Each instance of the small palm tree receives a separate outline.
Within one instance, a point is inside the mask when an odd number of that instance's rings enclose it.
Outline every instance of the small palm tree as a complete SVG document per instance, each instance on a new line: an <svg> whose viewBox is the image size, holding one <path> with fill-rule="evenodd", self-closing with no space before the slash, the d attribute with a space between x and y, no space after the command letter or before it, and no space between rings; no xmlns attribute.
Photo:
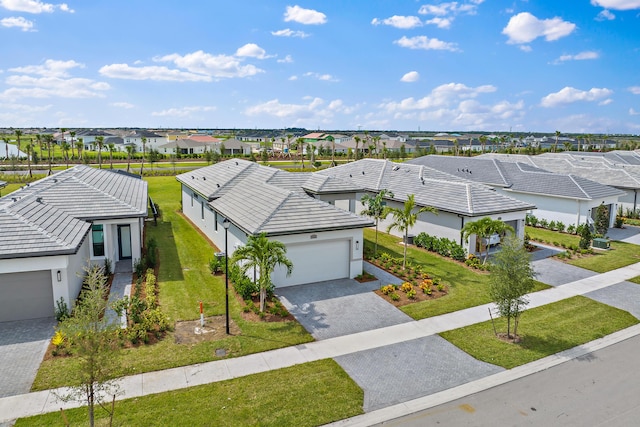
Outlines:
<svg viewBox="0 0 640 427"><path fill-rule="evenodd" d="M5 144L5 149L6 157L5 157L8 162L9 159L9 147L8 149L9 142L9 138L6 136L3 137L3 141Z"/></svg>
<svg viewBox="0 0 640 427"><path fill-rule="evenodd" d="M97 145L98 157L99 169L101 169L102 165L102 151L104 144L104 137L102 136L97 136L95 139L96 147Z"/></svg>
<svg viewBox="0 0 640 427"><path fill-rule="evenodd" d="M396 229L403 232L404 236L403 267L403 271L406 267L406 258L408 242L408 232L415 224L419 215L422 213L429 212L436 214L438 212L436 208L429 206L422 207L414 212L415 206L415 194L409 194L403 208L396 208L386 207L384 214L386 217L390 213L393 217L393 222L387 227L387 232Z"/></svg>
<svg viewBox="0 0 640 427"><path fill-rule="evenodd" d="M71 147L71 146L68 142L64 141L62 143L62 149L66 163L66 167L68 170L69 166L69 151Z"/></svg>
<svg viewBox="0 0 640 427"><path fill-rule="evenodd" d="M48 150L48 175L52 175L52 151L51 151L54 138L52 134L45 134L44 136L44 140Z"/></svg>
<svg viewBox="0 0 640 427"><path fill-rule="evenodd" d="M360 141L361 140L359 136L355 136L354 138L355 144L355 158L356 162L359 158L358 152L359 154L358 148Z"/></svg>
<svg viewBox="0 0 640 427"><path fill-rule="evenodd" d="M374 258L377 254L378 240L378 228L379 220L386 218L385 208L386 202L383 200L387 197L394 197L393 193L389 190L383 189L374 196L366 194L361 198L361 203L366 207L361 213L361 215L365 215L375 219L375 235Z"/></svg>
<svg viewBox="0 0 640 427"><path fill-rule="evenodd" d="M333 136L329 135L327 138L328 141L330 141L332 148L332 152L331 157L332 155L331 162L331 167L332 167L336 166L335 159L335 139Z"/></svg>
<svg viewBox="0 0 640 427"><path fill-rule="evenodd" d="M32 177L31 161L31 157L33 152L33 145L32 143L28 143L26 147L27 152L28 168L29 177Z"/></svg>
<svg viewBox="0 0 640 427"><path fill-rule="evenodd" d="M130 170L130 164L131 158L135 151L135 146L131 145L127 145L125 148L127 153L127 172L131 171Z"/></svg>
<svg viewBox="0 0 640 427"><path fill-rule="evenodd" d="M75 144L78 154L78 158L83 161L83 157L82 153L84 146L83 138L78 138L78 140Z"/></svg>
<svg viewBox="0 0 640 427"><path fill-rule="evenodd" d="M71 131L70 133L71 141L70 139L71 151L71 159L73 159L75 158L75 154L74 150L75 146L74 141L76 134L76 132L75 131Z"/></svg>
<svg viewBox="0 0 640 427"><path fill-rule="evenodd" d="M113 169L113 154L115 150L115 145L114 143L110 143L106 146L108 147L110 164L110 169Z"/></svg>
<svg viewBox="0 0 640 427"><path fill-rule="evenodd" d="M281 242L268 239L265 233L260 233L262 234L249 236L247 244L235 250L231 260L234 263L239 263L240 269L244 275L249 269L256 267L259 272L258 283L260 291L260 311L264 311L266 299L267 291L272 285L271 276L276 266L281 265L287 268L287 277L293 272L293 264L286 256L286 246Z"/></svg>
<svg viewBox="0 0 640 427"><path fill-rule="evenodd" d="M296 141L297 143L297 147L300 152L301 160L301 168L304 169L304 139L302 138L297 138Z"/></svg>
<svg viewBox="0 0 640 427"><path fill-rule="evenodd" d="M16 138L16 143L18 151L20 151L21 147L21 137L23 134L24 133L20 130L16 130L14 131ZM18 156L19 158L19 155Z"/></svg>
<svg viewBox="0 0 640 427"><path fill-rule="evenodd" d="M146 146L147 139L146 137L142 137L141 139L142 145L142 156L140 170L140 175L142 176L143 174L143 170L145 158Z"/></svg>
<svg viewBox="0 0 640 427"><path fill-rule="evenodd" d="M461 230L461 234L467 243L470 236L475 235L481 239L486 239L487 244L485 246L485 255L483 261L483 265L487 261L489 253L489 242L488 240L490 236L496 233L502 235L506 231L515 232L513 228L500 220L494 220L489 217L485 217L477 221L466 223Z"/></svg>
<svg viewBox="0 0 640 427"><path fill-rule="evenodd" d="M479 139L481 146L482 153L486 152L485 151L485 147L487 142L487 136L485 135L481 135L479 138Z"/></svg>
<svg viewBox="0 0 640 427"><path fill-rule="evenodd" d="M553 147L553 152L557 152L558 140L561 133L560 131L556 130L555 133L555 143Z"/></svg>

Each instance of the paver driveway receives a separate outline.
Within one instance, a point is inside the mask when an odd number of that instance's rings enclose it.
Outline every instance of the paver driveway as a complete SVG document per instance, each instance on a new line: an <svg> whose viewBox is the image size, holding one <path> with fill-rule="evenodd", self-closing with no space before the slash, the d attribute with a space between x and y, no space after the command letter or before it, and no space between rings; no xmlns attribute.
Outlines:
<svg viewBox="0 0 640 427"><path fill-rule="evenodd" d="M0 397L4 397L22 394L29 392L38 369L53 334L56 323L55 318L43 318L22 321L0 322Z"/></svg>

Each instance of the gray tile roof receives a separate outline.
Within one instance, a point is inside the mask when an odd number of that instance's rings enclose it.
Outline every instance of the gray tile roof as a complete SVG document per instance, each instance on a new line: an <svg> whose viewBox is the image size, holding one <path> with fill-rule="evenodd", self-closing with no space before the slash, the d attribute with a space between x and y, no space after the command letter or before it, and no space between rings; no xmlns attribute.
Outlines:
<svg viewBox="0 0 640 427"><path fill-rule="evenodd" d="M147 217L147 183L143 180L105 169L98 169L82 165L78 165L33 183L11 194L12 197L39 197L46 203L57 207L78 219L90 220L99 219L142 217Z"/></svg>
<svg viewBox="0 0 640 427"><path fill-rule="evenodd" d="M90 230L90 224L74 218L70 215L51 205L37 201L36 198L31 197L13 202L0 204L0 259L9 259L25 257L50 255L69 254L75 253Z"/></svg>
<svg viewBox="0 0 640 427"><path fill-rule="evenodd" d="M229 160L183 174L177 176L178 181L210 200L209 205L217 212L228 219L248 234L258 234L263 232L269 235L279 235L369 227L374 224L371 220L345 211L327 203L317 200L301 191L301 186L310 178L309 174L290 173L243 160Z"/></svg>
<svg viewBox="0 0 640 427"><path fill-rule="evenodd" d="M364 190L374 192L386 189L394 193L393 199L404 202L409 194L414 194L416 203L422 206L431 206L441 211L451 212L468 216L480 216L498 213L533 209L536 206L497 193L484 185L431 168L424 166L404 163L399 164L384 160L370 159L363 159L358 161L323 170L316 173L342 179L360 187Z"/></svg>
<svg viewBox="0 0 640 427"><path fill-rule="evenodd" d="M584 200L598 199L603 197L623 195L623 192L615 188L575 175L563 173L554 173L544 169L538 168L529 163L502 162L496 158L472 157L473 158L451 156L429 155L408 161L407 163L425 165L461 177L494 187L503 187L508 191Z"/></svg>

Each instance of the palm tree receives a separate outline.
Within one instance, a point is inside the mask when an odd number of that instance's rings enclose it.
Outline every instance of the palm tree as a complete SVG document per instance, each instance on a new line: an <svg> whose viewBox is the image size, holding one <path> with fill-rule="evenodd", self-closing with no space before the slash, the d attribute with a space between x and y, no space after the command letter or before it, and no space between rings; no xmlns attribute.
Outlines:
<svg viewBox="0 0 640 427"><path fill-rule="evenodd" d="M458 150L459 142L457 138L453 140L454 152L454 156L458 156Z"/></svg>
<svg viewBox="0 0 640 427"><path fill-rule="evenodd" d="M52 152L51 150L54 139L53 135L51 134L45 134L44 137L45 143L47 147L48 151L48 175L52 175Z"/></svg>
<svg viewBox="0 0 640 427"><path fill-rule="evenodd" d="M101 169L102 165L102 154L101 156L103 145L104 147L104 137L102 136L97 136L95 139L96 147L97 145L98 157L99 169Z"/></svg>
<svg viewBox="0 0 640 427"><path fill-rule="evenodd" d="M18 151L19 152L21 148L21 139L20 139L23 134L24 133L20 130L16 129L14 132L16 137L16 143ZM19 153L18 156L19 158Z"/></svg>
<svg viewBox="0 0 640 427"><path fill-rule="evenodd" d="M481 135L479 138L479 139L481 146L482 153L484 154L485 150L485 148L487 141L487 136L485 135Z"/></svg>
<svg viewBox="0 0 640 427"><path fill-rule="evenodd" d="M386 159L387 151L386 144L387 146L387 141L385 140L382 141L383 147L383 159Z"/></svg>
<svg viewBox="0 0 640 427"><path fill-rule="evenodd" d="M298 150L300 151L301 161L301 168L304 169L304 139L302 138L297 138L296 141Z"/></svg>
<svg viewBox="0 0 640 427"><path fill-rule="evenodd" d="M4 136L3 139L3 140L5 143L6 160L8 161L9 159L9 150L8 146L9 144L9 140L8 136Z"/></svg>
<svg viewBox="0 0 640 427"><path fill-rule="evenodd" d="M377 136L373 137L374 145L375 143L376 158L379 158L379 147L380 139L381 139L379 135L375 135Z"/></svg>
<svg viewBox="0 0 640 427"><path fill-rule="evenodd" d="M131 158L135 151L135 146L131 145L127 145L125 148L127 153L127 172L131 171L130 170L130 164Z"/></svg>
<svg viewBox="0 0 640 427"><path fill-rule="evenodd" d="M494 220L489 217L485 217L481 219L473 222L466 223L461 230L461 234L467 243L470 236L475 234L478 238L486 240L485 250L486 250L483 262L485 264L489 254L489 237L495 234L501 235L506 231L515 232L513 228L500 220Z"/></svg>
<svg viewBox="0 0 640 427"><path fill-rule="evenodd" d="M291 140L293 137L293 135L292 134L288 134L286 135L287 145L287 153L289 158L291 158Z"/></svg>
<svg viewBox="0 0 640 427"><path fill-rule="evenodd" d="M75 144L78 153L78 157L80 160L84 160L83 159L82 153L84 146L83 138L78 138L78 140Z"/></svg>
<svg viewBox="0 0 640 427"><path fill-rule="evenodd" d="M265 232L260 234L249 236L247 244L236 249L231 259L233 263L239 263L240 269L244 275L250 268L256 268L259 272L258 284L260 291L260 311L264 311L267 291L272 285L271 276L276 266L280 265L286 267L288 277L293 272L293 264L286 256L286 246L281 242L267 239Z"/></svg>
<svg viewBox="0 0 640 427"><path fill-rule="evenodd" d="M553 149L554 154L557 151L558 139L561 133L560 131L556 130L555 133L555 143Z"/></svg>
<svg viewBox="0 0 640 427"><path fill-rule="evenodd" d="M27 153L28 167L29 177L32 177L31 161L31 157L33 152L33 146L31 142L29 142L26 147Z"/></svg>
<svg viewBox="0 0 640 427"><path fill-rule="evenodd" d="M112 143L107 144L107 145L109 153L110 165L110 169L113 169L113 154L115 150L115 145L116 144Z"/></svg>
<svg viewBox="0 0 640 427"><path fill-rule="evenodd" d="M359 136L355 136L354 138L355 142L355 160L357 161L359 158L359 154L358 148L360 140L361 140Z"/></svg>
<svg viewBox="0 0 640 427"><path fill-rule="evenodd" d="M327 138L331 143L332 148L331 159L331 167L332 167L336 166L335 159L335 140L333 136L329 135Z"/></svg>
<svg viewBox="0 0 640 427"><path fill-rule="evenodd" d="M570 141L566 141L563 143L564 149L564 151L570 151L573 147L571 142Z"/></svg>
<svg viewBox="0 0 640 427"><path fill-rule="evenodd" d="M66 128L60 128L60 146L63 141L66 141L65 135L64 135L67 130Z"/></svg>
<svg viewBox="0 0 640 427"><path fill-rule="evenodd" d="M365 206L364 210L360 212L361 215L365 215L375 219L375 236L374 257L376 256L378 244L378 228L379 220L386 218L385 207L386 203L384 199L387 197L394 197L394 194L390 190L383 189L374 196L366 194L360 199L361 203Z"/></svg>
<svg viewBox="0 0 640 427"><path fill-rule="evenodd" d="M410 193L402 209L400 208L385 207L384 217L390 214L393 216L393 222L387 227L387 232L396 229L404 233L404 238L403 269L404 270L406 266L406 258L408 242L408 232L415 224L419 215L422 213L429 212L436 214L438 212L436 208L429 206L425 206L420 208L414 213L415 203L415 195Z"/></svg>
<svg viewBox="0 0 640 427"><path fill-rule="evenodd" d="M142 156L140 170L140 174L142 177L143 173L143 168L145 159L146 145L147 139L146 137L142 137L141 139L142 145Z"/></svg>
<svg viewBox="0 0 640 427"><path fill-rule="evenodd" d="M76 132L74 131L72 131L70 132L71 140L70 142L72 155L71 158L73 159L75 158L74 147L74 139L76 135Z"/></svg>
<svg viewBox="0 0 640 427"><path fill-rule="evenodd" d="M71 146L66 140L62 142L62 149L66 163L66 167L68 170L69 166L69 150L71 147Z"/></svg>

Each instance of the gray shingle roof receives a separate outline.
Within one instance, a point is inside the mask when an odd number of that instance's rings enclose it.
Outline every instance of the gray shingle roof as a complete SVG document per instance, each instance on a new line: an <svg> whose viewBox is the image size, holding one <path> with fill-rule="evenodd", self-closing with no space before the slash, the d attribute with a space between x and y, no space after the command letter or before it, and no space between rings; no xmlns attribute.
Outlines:
<svg viewBox="0 0 640 427"><path fill-rule="evenodd" d="M364 159L358 161L323 170L316 173L343 179L365 190L375 192L385 189L394 192L394 200L405 201L410 194L414 194L416 203L422 206L431 206L441 211L451 212L468 216L480 216L498 213L533 209L536 206L497 193L484 185L424 166L404 163L398 164L386 160Z"/></svg>
<svg viewBox="0 0 640 427"><path fill-rule="evenodd" d="M597 199L603 197L623 195L622 191L579 176L568 174L555 173L536 167L529 163L502 162L496 158L476 157L472 158L449 156L429 155L408 161L407 163L426 165L442 171L480 183L492 186L504 187L509 191L585 200Z"/></svg>
<svg viewBox="0 0 640 427"><path fill-rule="evenodd" d="M249 234L266 233L270 235L278 235L346 229L362 228L374 225L371 220L348 212L304 194L300 187L310 178L309 174L299 174L282 171L240 159L222 162L177 176L178 181L210 200L209 204L213 209Z"/></svg>

